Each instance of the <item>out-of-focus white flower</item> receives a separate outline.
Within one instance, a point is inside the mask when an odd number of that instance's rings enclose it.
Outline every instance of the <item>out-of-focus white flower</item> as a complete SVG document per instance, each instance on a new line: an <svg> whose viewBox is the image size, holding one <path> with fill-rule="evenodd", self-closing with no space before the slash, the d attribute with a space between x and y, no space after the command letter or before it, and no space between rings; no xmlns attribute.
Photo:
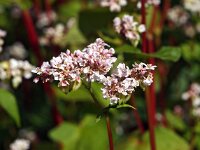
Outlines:
<svg viewBox="0 0 200 150"><path fill-rule="evenodd" d="M189 14L181 7L180 6L176 6L172 8L168 11L168 16L169 20L173 22L174 24L178 26L186 24L189 18Z"/></svg>
<svg viewBox="0 0 200 150"><path fill-rule="evenodd" d="M124 37L135 43L139 43L138 42L140 39L140 33L146 32L145 31L145 26L142 24L137 23L139 22L134 21L133 16L127 15L125 15L121 18L117 17L113 20L115 31Z"/></svg>
<svg viewBox="0 0 200 150"><path fill-rule="evenodd" d="M38 28L42 28L47 26L51 24L50 23L55 21L57 18L57 16L55 12L53 11L49 12L51 13L41 13L38 19L36 24Z"/></svg>
<svg viewBox="0 0 200 150"><path fill-rule="evenodd" d="M146 0L145 7L148 7L149 5L153 5L157 6L160 5L160 0ZM141 9L141 2L140 0L137 4L137 8L140 9Z"/></svg>
<svg viewBox="0 0 200 150"><path fill-rule="evenodd" d="M109 7L111 12L117 12L121 11L121 7L128 5L127 4L127 0L100 0L100 5L103 7Z"/></svg>
<svg viewBox="0 0 200 150"><path fill-rule="evenodd" d="M1 29L0 30L0 54L2 51L2 47L4 43L4 40L3 39L6 35L7 34L6 31L5 31Z"/></svg>
<svg viewBox="0 0 200 150"><path fill-rule="evenodd" d="M16 139L10 146L10 150L28 150L30 146L30 141L25 139Z"/></svg>
<svg viewBox="0 0 200 150"><path fill-rule="evenodd" d="M186 101L190 100L192 103L192 108L193 106L192 111L194 116L200 117L200 85L197 83L192 83L189 90L185 92L182 94L182 99L184 100L188 100Z"/></svg>
<svg viewBox="0 0 200 150"><path fill-rule="evenodd" d="M194 13L200 13L200 0L183 0L184 6L186 9Z"/></svg>
<svg viewBox="0 0 200 150"><path fill-rule="evenodd" d="M18 60L11 58L13 59L7 60L6 60L0 63L0 80L2 80L11 79L13 86L16 87L21 83L23 76L26 79L28 79L32 77L31 70L35 67L33 66L27 61Z"/></svg>
<svg viewBox="0 0 200 150"><path fill-rule="evenodd" d="M184 29L185 35L189 37L189 38L193 38L196 34L196 32L195 27L191 24L186 24L184 27Z"/></svg>
<svg viewBox="0 0 200 150"><path fill-rule="evenodd" d="M23 47L22 43L18 42L14 43L13 45L6 48L6 51L9 53L10 57L20 59L25 59L27 57L27 53L24 46Z"/></svg>

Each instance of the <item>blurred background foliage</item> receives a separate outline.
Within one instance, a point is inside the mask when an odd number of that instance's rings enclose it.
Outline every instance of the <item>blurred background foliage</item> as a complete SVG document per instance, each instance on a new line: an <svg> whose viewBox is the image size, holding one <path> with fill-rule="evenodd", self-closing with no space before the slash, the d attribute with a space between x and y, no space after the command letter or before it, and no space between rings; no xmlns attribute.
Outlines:
<svg viewBox="0 0 200 150"><path fill-rule="evenodd" d="M157 112L156 145L158 150L188 150L192 147L194 149L200 150L200 123L194 124L188 113L188 106L181 98L182 93L188 89L189 85L193 82L200 82L200 53L199 34L192 38L186 36L181 28L171 27L167 24L170 22L166 20L162 31L155 29L154 34L160 38L160 43L156 48L156 52L149 54L141 52L141 44L136 48L128 41L121 38L115 32L112 25L114 17L120 14L111 12L106 8L102 8L97 5L96 1L88 0L62 0L47 0L51 10L56 13L57 19L45 27L39 28L37 25L38 17L36 13L36 1L40 4L40 13L47 13L48 9L44 1L41 0L0 0L0 28L7 31L4 47L11 45L16 41L23 43L28 53L27 59L36 66L39 65L36 56L28 38L25 22L23 17L23 13L28 10L32 18L37 35L40 37L44 35L44 29L50 26L54 26L59 23L66 25L70 20L73 21L72 25L66 30L60 43L56 45L44 45L40 44L40 50L45 61L56 55L62 51L80 49L84 48L88 43L93 42L98 36L115 48L118 60L114 66L123 61L130 66L136 61L145 61L149 58L156 58L158 68L155 74L155 78L157 101ZM8 149L10 143L17 138L31 138L31 149L36 150L42 150L46 149L51 150L59 149L68 150L103 150L108 149L108 141L106 129L106 125L104 117L96 123L96 116L102 111L92 102L92 98L85 87L81 86L78 90L73 91L66 95L55 85L51 84L53 91L56 101L51 102L50 97L44 89L42 84L35 84L30 80L25 79L19 87L15 89L10 86L8 87L1 86L0 93L0 149ZM145 133L141 134L138 128L132 109L128 108L123 108L110 111L111 122L113 133L115 148L118 150L150 150L147 121L146 104L142 90L136 90L134 94L134 102L143 124L145 128ZM123 8L121 14L128 12L140 18L140 10L137 10L135 2L130 1L130 4ZM110 103L103 99L100 89L102 85L93 84L92 89L104 108ZM51 114L54 112L54 105L55 105L63 120L57 124ZM185 111L183 115L177 115L174 110L176 106L180 106ZM147 22L149 24L152 13L152 6L148 7ZM160 17L164 3L162 0L160 9L158 12L158 22L160 21ZM179 0L172 0L170 5L172 6L181 4ZM193 22L200 22L199 16L193 16ZM162 119L163 115L165 118L164 124ZM164 88L164 94L160 93Z"/></svg>

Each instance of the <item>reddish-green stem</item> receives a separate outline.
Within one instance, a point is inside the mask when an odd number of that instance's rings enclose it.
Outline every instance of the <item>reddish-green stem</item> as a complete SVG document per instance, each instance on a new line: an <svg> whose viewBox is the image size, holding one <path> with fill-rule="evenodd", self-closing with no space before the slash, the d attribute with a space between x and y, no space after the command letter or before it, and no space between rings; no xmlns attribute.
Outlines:
<svg viewBox="0 0 200 150"><path fill-rule="evenodd" d="M144 132L144 127L142 121L142 120L138 111L137 110L133 110L133 114L136 121L138 127L142 135ZM134 97L132 94L131 97L130 102L133 107L135 107L134 101Z"/></svg>
<svg viewBox="0 0 200 150"><path fill-rule="evenodd" d="M145 25L146 25L146 13L145 6L146 0L140 0L142 1L142 5L141 9L142 19L141 23ZM145 54L147 51L147 47L146 36L146 32L143 32L142 35L142 50Z"/></svg>
<svg viewBox="0 0 200 150"><path fill-rule="evenodd" d="M106 114L106 119L107 131L109 142L109 150L114 150L114 146L113 141L111 128L109 116L107 115Z"/></svg>
<svg viewBox="0 0 200 150"><path fill-rule="evenodd" d="M40 1L38 0L34 0L34 6L33 4L34 11L37 17L39 17L41 9L40 6Z"/></svg>
<svg viewBox="0 0 200 150"><path fill-rule="evenodd" d="M146 97L147 109L148 118L149 132L150 138L150 142L151 150L156 150L155 135L154 128L154 124L153 120L151 116L152 116L151 105L150 89L148 88L147 87L145 93Z"/></svg>
<svg viewBox="0 0 200 150"><path fill-rule="evenodd" d="M29 41L31 45L33 51L37 59L39 65L41 65L43 61L43 58L40 51L39 43L37 33L36 33L32 19L28 10L23 10L22 13L22 15L24 23L27 33ZM56 105L56 101L55 94L53 90L49 84L43 84L44 89L50 99L52 103L52 111L53 117L55 124L57 124L61 123L63 119L58 110Z"/></svg>
<svg viewBox="0 0 200 150"><path fill-rule="evenodd" d="M152 85L152 87L146 89L146 100L147 108L148 120L149 132L150 136L150 140L151 150L156 150L156 146L154 130L155 120L154 122L155 104L155 98L154 100L155 94L154 89L154 85ZM146 33L143 33L142 38L142 50L143 52L147 52L153 51L153 38L150 42L150 44L148 40L148 45L147 44L147 40ZM142 24L146 25L146 12L145 8L146 0L141 0L142 4L142 11L141 9L142 17ZM147 51L147 45L148 47L149 45L148 49L150 49L151 50ZM151 23L151 25L154 25L154 23ZM151 93L152 92L154 93Z"/></svg>

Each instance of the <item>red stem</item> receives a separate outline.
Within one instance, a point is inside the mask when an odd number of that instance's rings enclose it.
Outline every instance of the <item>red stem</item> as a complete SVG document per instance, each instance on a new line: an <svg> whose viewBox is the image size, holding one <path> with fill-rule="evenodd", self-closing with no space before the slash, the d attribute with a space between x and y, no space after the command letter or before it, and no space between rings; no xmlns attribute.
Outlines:
<svg viewBox="0 0 200 150"><path fill-rule="evenodd" d="M37 17L39 17L41 11L40 4L39 0L34 0L34 7L33 5L34 11Z"/></svg>
<svg viewBox="0 0 200 150"><path fill-rule="evenodd" d="M147 106L148 122L149 128L150 140L151 150L156 150L155 133L154 133L155 117L154 115L155 111L155 101L154 96L155 98L154 85L150 86L152 87L146 89L146 102ZM153 43L153 38L151 35L150 37L152 40L149 44L149 40L148 42L149 46L148 44L150 50L148 51L147 50L147 40L146 33L142 35L142 51L144 52L150 52L154 50ZM146 1L145 0L141 0L142 4L142 24L146 25L146 14L145 5ZM155 21L155 17L153 17L152 21ZM154 25L154 23L151 23L151 25ZM150 93L153 92L154 92L154 93ZM152 59L151 61L153 61Z"/></svg>
<svg viewBox="0 0 200 150"><path fill-rule="evenodd" d="M141 9L142 19L141 23L145 25L146 25L146 13L145 6L146 0L141 0L142 2L142 3ZM142 35L142 50L145 54L147 51L147 47L146 36L146 32L143 32Z"/></svg>
<svg viewBox="0 0 200 150"><path fill-rule="evenodd" d="M51 17L52 9L51 5L49 1L50 0L45 0L45 6L46 12L50 23L52 21Z"/></svg>
<svg viewBox="0 0 200 150"><path fill-rule="evenodd" d="M109 140L109 150L114 150L114 146L113 141L111 128L110 124L110 120L108 115L106 115L106 119L107 131L108 136Z"/></svg>
<svg viewBox="0 0 200 150"><path fill-rule="evenodd" d="M22 15L24 23L27 33L29 41L32 47L32 49L36 57L39 64L40 65L42 64L43 60L43 58L40 52L40 49L38 39L37 33L36 33L32 19L28 10L23 10L22 13ZM43 87L45 91L50 99L52 103L52 112L55 123L56 124L57 124L61 123L63 119L58 110L56 104L55 94L53 90L49 84L43 84Z"/></svg>
<svg viewBox="0 0 200 150"><path fill-rule="evenodd" d="M154 123L152 119L151 103L150 89L148 88L146 88L146 93L145 91L146 97L147 108L148 118L149 132L150 138L150 142L151 150L156 150L155 136L154 127Z"/></svg>
<svg viewBox="0 0 200 150"><path fill-rule="evenodd" d="M137 110L133 110L133 114L136 121L138 127L142 135L143 133L144 135L144 127L142 121L142 120L138 111ZM134 101L134 97L132 94L131 97L130 102L133 107L135 107Z"/></svg>

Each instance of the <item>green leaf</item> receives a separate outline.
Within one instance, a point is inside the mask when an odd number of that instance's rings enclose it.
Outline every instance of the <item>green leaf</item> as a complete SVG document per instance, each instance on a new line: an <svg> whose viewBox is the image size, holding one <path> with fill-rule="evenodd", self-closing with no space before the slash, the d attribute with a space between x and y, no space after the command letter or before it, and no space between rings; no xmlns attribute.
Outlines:
<svg viewBox="0 0 200 150"><path fill-rule="evenodd" d="M67 122L65 122L61 124L57 127L53 129L49 132L49 137L53 140L57 142L61 142L66 150L75 150L76 148L76 147L80 134L79 130L77 125Z"/></svg>
<svg viewBox="0 0 200 150"><path fill-rule="evenodd" d="M139 57L141 57L145 59L152 58L156 58L167 61L171 61L175 62L179 60L181 56L181 49L178 47L169 47L165 46L163 47L158 51L154 53L142 53L139 49L129 45L125 45L116 49L116 53L129 53L134 54Z"/></svg>
<svg viewBox="0 0 200 150"><path fill-rule="evenodd" d="M127 104L120 104L119 106L118 104L116 108L130 108L134 110L137 109L131 105Z"/></svg>
<svg viewBox="0 0 200 150"><path fill-rule="evenodd" d="M62 100L75 102L88 101L92 101L92 98L90 94L87 89L83 86L82 86L78 89L74 91L72 91L67 94L66 94L60 89L56 86L54 86L54 89L57 97Z"/></svg>
<svg viewBox="0 0 200 150"><path fill-rule="evenodd" d="M156 144L156 149L161 150L189 150L189 145L182 137L178 135L172 130L165 128L161 127L157 127L155 130ZM147 132L143 135L142 139L138 139L138 136L132 135L128 137L120 143L118 145L117 150L122 150L120 149L127 150L134 150L132 149L141 150L150 150L150 143L149 136L149 132Z"/></svg>
<svg viewBox="0 0 200 150"><path fill-rule="evenodd" d="M104 99L102 94L101 87L102 89L102 84L96 82L92 82L91 85L91 89L96 98L100 104L104 107L108 106L110 101L108 99Z"/></svg>
<svg viewBox="0 0 200 150"><path fill-rule="evenodd" d="M81 134L79 144L77 150L104 150L108 149L108 142L107 133L105 125L105 120L97 123L95 121L95 116L91 115L87 115L83 120L80 125Z"/></svg>
<svg viewBox="0 0 200 150"><path fill-rule="evenodd" d="M185 130L186 127L185 124L182 119L177 116L176 116L169 111L166 111L166 117L168 121L168 122L171 127L182 131Z"/></svg>
<svg viewBox="0 0 200 150"><path fill-rule="evenodd" d="M163 46L159 51L153 54L150 54L150 56L163 60L166 60L175 62L179 60L181 56L181 49L179 47L175 47Z"/></svg>
<svg viewBox="0 0 200 150"><path fill-rule="evenodd" d="M75 1L70 1L67 3L63 4L59 7L58 16L59 16L61 20L65 21L70 18L72 17L76 17L78 14L81 8L81 3L78 1L73 0Z"/></svg>
<svg viewBox="0 0 200 150"><path fill-rule="evenodd" d="M100 9L94 8L96 9L90 9L82 10L79 14L79 27L80 29L86 37L89 36L91 36L91 34L96 34L96 32L105 29L108 25L108 24L112 23L112 21L115 16L115 14L110 12L108 9Z"/></svg>
<svg viewBox="0 0 200 150"><path fill-rule="evenodd" d="M15 97L9 92L3 89L0 89L0 105L14 120L19 127L20 125L20 119L17 103Z"/></svg>

